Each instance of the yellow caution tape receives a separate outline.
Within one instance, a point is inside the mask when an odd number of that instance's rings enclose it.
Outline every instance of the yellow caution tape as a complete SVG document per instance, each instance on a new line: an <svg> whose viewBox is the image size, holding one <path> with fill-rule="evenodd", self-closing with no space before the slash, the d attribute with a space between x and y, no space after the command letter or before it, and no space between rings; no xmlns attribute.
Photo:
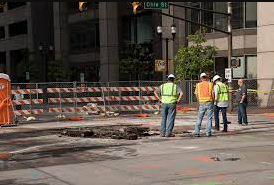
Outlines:
<svg viewBox="0 0 274 185"><path fill-rule="evenodd" d="M270 91L263 90L249 89L247 89L248 93L266 93L264 94L269 93L272 91L274 91L274 89L268 90ZM237 92L237 90L236 90L231 89L231 90L228 91L232 92Z"/></svg>

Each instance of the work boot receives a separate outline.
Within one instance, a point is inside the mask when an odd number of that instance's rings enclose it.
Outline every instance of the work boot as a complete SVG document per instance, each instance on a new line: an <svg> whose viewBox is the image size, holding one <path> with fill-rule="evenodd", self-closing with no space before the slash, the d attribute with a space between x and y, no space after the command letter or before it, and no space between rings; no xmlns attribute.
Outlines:
<svg viewBox="0 0 274 185"><path fill-rule="evenodd" d="M175 135L173 134L169 134L164 137L175 137Z"/></svg>
<svg viewBox="0 0 274 185"><path fill-rule="evenodd" d="M160 135L161 137L165 137L165 134L161 133Z"/></svg>

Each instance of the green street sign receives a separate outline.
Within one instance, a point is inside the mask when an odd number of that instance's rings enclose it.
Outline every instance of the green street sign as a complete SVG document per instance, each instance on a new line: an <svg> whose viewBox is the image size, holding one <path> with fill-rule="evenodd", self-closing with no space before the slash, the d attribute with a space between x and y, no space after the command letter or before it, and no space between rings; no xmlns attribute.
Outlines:
<svg viewBox="0 0 274 185"><path fill-rule="evenodd" d="M167 2L144 2L144 9L168 9L169 7L169 3Z"/></svg>

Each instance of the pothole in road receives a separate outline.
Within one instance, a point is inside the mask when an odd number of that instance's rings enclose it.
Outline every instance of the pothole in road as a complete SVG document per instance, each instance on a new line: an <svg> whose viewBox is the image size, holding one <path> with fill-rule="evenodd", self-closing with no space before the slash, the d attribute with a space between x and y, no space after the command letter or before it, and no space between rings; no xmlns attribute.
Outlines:
<svg viewBox="0 0 274 185"><path fill-rule="evenodd" d="M61 131L61 135L72 137L78 137L99 138L105 138L118 139L122 139L135 140L139 138L151 136L155 135L159 135L157 132L153 131L148 127L136 126L109 126L107 127L96 127L91 128L89 127L73 129L71 128Z"/></svg>
<svg viewBox="0 0 274 185"><path fill-rule="evenodd" d="M237 157L233 157L221 159L218 157L213 157L209 158L215 161L238 161L241 159Z"/></svg>

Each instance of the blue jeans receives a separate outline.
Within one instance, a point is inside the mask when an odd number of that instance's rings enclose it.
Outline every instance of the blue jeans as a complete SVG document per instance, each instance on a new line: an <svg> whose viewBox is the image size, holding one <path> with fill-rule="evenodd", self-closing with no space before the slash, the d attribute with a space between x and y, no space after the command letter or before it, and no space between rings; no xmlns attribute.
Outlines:
<svg viewBox="0 0 274 185"><path fill-rule="evenodd" d="M223 129L226 133L227 129L227 108L225 107L218 107L216 104L214 107L214 111L215 125L215 129L218 130L219 130L219 112L221 109L223 119L224 129Z"/></svg>
<svg viewBox="0 0 274 185"><path fill-rule="evenodd" d="M161 130L161 134L167 136L171 134L174 127L174 123L176 114L176 104L162 104L162 115ZM167 126L167 130L166 127L166 122L168 122Z"/></svg>
<svg viewBox="0 0 274 185"><path fill-rule="evenodd" d="M246 109L247 107L247 103L239 103L238 108L238 123L241 124L242 124L243 121L245 124L248 124Z"/></svg>
<svg viewBox="0 0 274 185"><path fill-rule="evenodd" d="M203 118L206 112L207 112L207 122L206 131L206 135L209 136L211 135L212 120L213 112L213 103L209 102L211 103L202 104L199 106L199 110L197 122L195 126L195 133L198 134L200 133L200 130Z"/></svg>

